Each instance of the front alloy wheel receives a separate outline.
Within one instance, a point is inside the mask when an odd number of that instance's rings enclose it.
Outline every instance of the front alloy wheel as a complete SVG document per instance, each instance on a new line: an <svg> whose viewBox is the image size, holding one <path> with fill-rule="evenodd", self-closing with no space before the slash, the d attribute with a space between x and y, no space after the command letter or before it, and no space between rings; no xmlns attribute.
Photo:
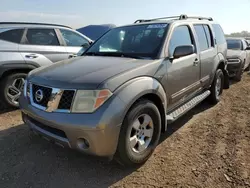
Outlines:
<svg viewBox="0 0 250 188"><path fill-rule="evenodd" d="M130 146L133 151L137 153L139 153L145 151L148 147L152 139L154 129L153 121L149 115L145 114L143 114L136 119L132 125L131 133L130 136L129 141L130 139Z"/></svg>
<svg viewBox="0 0 250 188"><path fill-rule="evenodd" d="M161 118L160 113L158 109L154 103L148 100L144 99L134 104L125 117L125 118L121 127L119 139L117 149L115 156L116 160L120 163L126 165L131 166L143 164L150 157L157 145L159 141L161 130Z"/></svg>
<svg viewBox="0 0 250 188"><path fill-rule="evenodd" d="M25 79L23 78L18 78L14 80L12 84L8 86L7 93L7 95L9 102L13 104L13 106L18 106L18 100L20 96L24 86Z"/></svg>
<svg viewBox="0 0 250 188"><path fill-rule="evenodd" d="M26 73L15 73L5 77L1 82L1 83L0 87L3 88L0 93L0 98L6 107L18 107L19 105L19 98L21 94L24 87L25 79L27 75Z"/></svg>

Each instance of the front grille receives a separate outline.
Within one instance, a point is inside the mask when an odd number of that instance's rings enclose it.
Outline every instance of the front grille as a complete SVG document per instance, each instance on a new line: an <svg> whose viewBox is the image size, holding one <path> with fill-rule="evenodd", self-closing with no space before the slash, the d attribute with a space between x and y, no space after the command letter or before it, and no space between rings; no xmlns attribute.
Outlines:
<svg viewBox="0 0 250 188"><path fill-rule="evenodd" d="M64 90L64 91L58 106L58 109L69 110L70 110L74 95L75 91L73 90Z"/></svg>
<svg viewBox="0 0 250 188"><path fill-rule="evenodd" d="M34 84L32 84L32 92L33 102L36 104L40 105L44 107L47 107L48 102L50 98L52 90L52 88L48 88L48 87L41 86ZM40 90L43 92L43 97L41 101L38 101L36 98L36 93L39 89Z"/></svg>
<svg viewBox="0 0 250 188"><path fill-rule="evenodd" d="M28 81L26 89L26 94L29 104L30 102L30 83Z"/></svg>
<svg viewBox="0 0 250 188"><path fill-rule="evenodd" d="M40 128L53 134L63 138L67 138L67 137L64 131L48 126L38 121L37 121L34 119L28 116L27 115L28 120L36 126Z"/></svg>
<svg viewBox="0 0 250 188"><path fill-rule="evenodd" d="M47 87L34 84L30 84L31 86L30 90L29 92L27 87L27 93L30 92L30 98L32 99L31 104L43 110L44 110L44 108L48 109L48 104L50 101L50 109L53 104L54 104L55 108L51 111L55 111L60 110L61 112L66 111L64 112L69 112L70 109L74 98L75 90L63 90L60 89ZM57 94L61 93L62 90L62 97L61 95L60 100L53 100L56 98ZM52 98L50 97L53 96ZM31 89L32 87L32 91Z"/></svg>
<svg viewBox="0 0 250 188"><path fill-rule="evenodd" d="M27 93L30 94L30 83L27 83Z"/></svg>

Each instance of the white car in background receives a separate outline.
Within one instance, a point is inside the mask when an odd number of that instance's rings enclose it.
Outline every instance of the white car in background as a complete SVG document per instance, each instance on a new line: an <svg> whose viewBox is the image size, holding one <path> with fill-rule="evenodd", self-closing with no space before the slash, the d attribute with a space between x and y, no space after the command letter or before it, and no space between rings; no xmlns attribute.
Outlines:
<svg viewBox="0 0 250 188"><path fill-rule="evenodd" d="M228 48L227 55L228 64L227 68L229 73L229 76L234 78L236 81L240 81L242 77L243 72L245 71L249 71L250 69L250 48L246 39L242 38L227 38L227 46Z"/></svg>

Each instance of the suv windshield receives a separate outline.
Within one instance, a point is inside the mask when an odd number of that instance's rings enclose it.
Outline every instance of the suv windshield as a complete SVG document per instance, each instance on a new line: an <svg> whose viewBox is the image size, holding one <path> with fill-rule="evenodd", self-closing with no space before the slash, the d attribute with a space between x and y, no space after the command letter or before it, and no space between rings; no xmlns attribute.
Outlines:
<svg viewBox="0 0 250 188"><path fill-rule="evenodd" d="M146 24L144 25L138 25L122 27L115 28L111 30L103 36L86 51L83 55L90 55L111 56L120 56L138 58L155 58L162 43L164 35L166 31L167 24Z"/></svg>
<svg viewBox="0 0 250 188"><path fill-rule="evenodd" d="M242 48L242 45L241 40L229 39L227 41L227 45L228 49L239 50L243 49Z"/></svg>

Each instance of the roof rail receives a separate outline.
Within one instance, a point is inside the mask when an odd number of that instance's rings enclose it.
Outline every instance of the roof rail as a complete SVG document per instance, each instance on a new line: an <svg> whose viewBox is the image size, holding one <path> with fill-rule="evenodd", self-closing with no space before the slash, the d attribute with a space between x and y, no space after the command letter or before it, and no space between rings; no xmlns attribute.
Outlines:
<svg viewBox="0 0 250 188"><path fill-rule="evenodd" d="M42 25L55 26L64 27L72 29L71 27L63 25L55 24L44 23L40 23L26 22L0 22L0 26L2 24L23 24L38 25Z"/></svg>
<svg viewBox="0 0 250 188"><path fill-rule="evenodd" d="M147 19L148 20L140 19L135 21L134 23L138 23L147 22L160 20L169 19L177 19L181 20L190 19L197 19L201 20L206 19L210 21L212 21L214 20L210 17L197 17L199 16L195 17L188 17L187 15L183 14L179 16L163 17L159 18Z"/></svg>
<svg viewBox="0 0 250 188"><path fill-rule="evenodd" d="M213 21L213 18L211 17L204 17L194 16L192 17L193 16L187 18L193 19L204 20Z"/></svg>

